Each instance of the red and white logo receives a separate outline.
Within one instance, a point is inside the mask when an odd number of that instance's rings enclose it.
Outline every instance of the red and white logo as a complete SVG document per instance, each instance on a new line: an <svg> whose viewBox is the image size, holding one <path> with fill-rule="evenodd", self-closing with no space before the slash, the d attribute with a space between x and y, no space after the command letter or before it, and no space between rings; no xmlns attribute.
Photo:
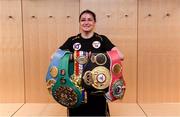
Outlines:
<svg viewBox="0 0 180 117"><path fill-rule="evenodd" d="M97 49L98 48L102 45L101 44L99 41L94 41L92 44L93 47Z"/></svg>

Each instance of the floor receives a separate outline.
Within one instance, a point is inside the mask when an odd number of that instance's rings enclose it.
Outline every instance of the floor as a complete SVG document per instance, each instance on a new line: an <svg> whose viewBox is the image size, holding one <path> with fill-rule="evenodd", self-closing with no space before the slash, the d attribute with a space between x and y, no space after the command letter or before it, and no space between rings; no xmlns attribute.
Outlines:
<svg viewBox="0 0 180 117"><path fill-rule="evenodd" d="M111 117L115 116L118 117L180 117L180 103L171 103L151 104L146 104L126 103L109 103ZM67 115L66 108L56 103L25 103L27 104L19 103L1 103L0 106L0 117L66 117Z"/></svg>

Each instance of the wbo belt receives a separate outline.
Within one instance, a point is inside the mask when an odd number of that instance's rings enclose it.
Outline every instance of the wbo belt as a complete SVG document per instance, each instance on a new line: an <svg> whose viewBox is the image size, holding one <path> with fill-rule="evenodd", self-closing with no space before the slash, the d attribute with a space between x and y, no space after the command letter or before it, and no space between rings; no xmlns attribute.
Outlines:
<svg viewBox="0 0 180 117"><path fill-rule="evenodd" d="M101 92L105 92L105 91L108 87L111 80L111 78L110 73L108 67L109 69L109 60L106 54L107 53L92 53L90 59L85 66L83 72L83 79L82 83L86 90L91 93L94 94Z"/></svg>
<svg viewBox="0 0 180 117"><path fill-rule="evenodd" d="M62 105L67 107L70 108L76 107L80 105L82 101L82 95L80 89L71 81L70 77L73 73L73 70L70 69L73 69L73 63L72 63L69 61L71 53L69 51L65 51L58 49L60 50L56 51L49 66L47 75L46 76L47 87L50 92L55 100Z"/></svg>
<svg viewBox="0 0 180 117"><path fill-rule="evenodd" d="M118 51L114 50L110 51L107 52L107 53L110 59L110 64L111 78L112 78L110 83L109 90L105 95L106 98L111 101L115 101L114 100L123 98L125 91L125 82L123 78L122 69L123 71L122 66L120 56L119 57Z"/></svg>

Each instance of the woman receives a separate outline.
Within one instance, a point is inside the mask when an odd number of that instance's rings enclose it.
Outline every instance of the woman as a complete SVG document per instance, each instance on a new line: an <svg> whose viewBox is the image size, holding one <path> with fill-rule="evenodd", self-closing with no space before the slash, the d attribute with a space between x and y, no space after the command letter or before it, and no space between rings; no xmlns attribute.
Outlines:
<svg viewBox="0 0 180 117"><path fill-rule="evenodd" d="M80 34L70 37L59 49L68 50L72 52L73 52L76 50L81 51L85 51L91 53L95 52L97 53L104 52L112 50L117 50L117 49L114 44L111 43L109 39L105 36L104 35L100 35L94 32L96 24L96 14L89 10L85 10L80 14L79 18L80 30ZM68 109L69 111L69 116L107 116L108 110L108 105L104 96L105 95L99 94L93 95L88 93L87 96L87 103L83 104L76 108L72 108ZM119 54L122 60L123 60L123 56L119 51Z"/></svg>

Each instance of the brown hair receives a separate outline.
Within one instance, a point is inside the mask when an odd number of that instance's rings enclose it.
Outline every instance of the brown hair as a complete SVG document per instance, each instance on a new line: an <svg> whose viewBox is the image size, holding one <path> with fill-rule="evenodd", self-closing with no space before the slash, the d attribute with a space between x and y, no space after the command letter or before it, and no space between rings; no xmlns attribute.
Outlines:
<svg viewBox="0 0 180 117"><path fill-rule="evenodd" d="M90 10L87 9L87 10L82 11L79 17L79 21L80 23L80 19L83 14L87 13L92 15L95 22L96 22L96 14Z"/></svg>

